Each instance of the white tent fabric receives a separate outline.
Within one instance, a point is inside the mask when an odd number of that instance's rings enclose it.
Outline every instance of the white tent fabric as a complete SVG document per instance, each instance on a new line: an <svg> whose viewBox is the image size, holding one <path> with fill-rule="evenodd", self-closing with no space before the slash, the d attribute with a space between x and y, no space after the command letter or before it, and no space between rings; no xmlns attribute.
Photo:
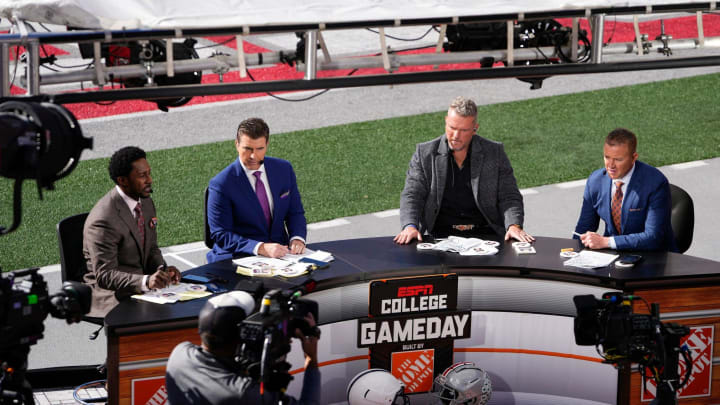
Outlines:
<svg viewBox="0 0 720 405"><path fill-rule="evenodd" d="M0 0L0 16L8 18L14 15L27 21L105 30L143 29L206 28L249 26L272 26L303 23L311 24L406 19L452 17L525 13L598 8L629 7L668 4L708 3L707 1L681 0L542 0L307 0L80 0Z"/></svg>

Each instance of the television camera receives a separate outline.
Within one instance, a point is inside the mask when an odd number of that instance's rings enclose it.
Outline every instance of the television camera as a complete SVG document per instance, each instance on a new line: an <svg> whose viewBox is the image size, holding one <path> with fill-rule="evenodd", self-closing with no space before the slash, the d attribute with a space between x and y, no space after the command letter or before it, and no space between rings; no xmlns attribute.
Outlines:
<svg viewBox="0 0 720 405"><path fill-rule="evenodd" d="M579 295L572 298L578 312L574 322L575 342L579 345L595 345L606 363L627 367L632 363L639 363L644 388L649 376L657 382L657 396L651 405L668 405L677 403L676 392L688 382L692 369L692 359L687 346L680 347L680 339L690 332L688 327L672 323L664 323L660 321L659 305L654 303L650 305L642 298L617 292L606 292L599 301L592 295ZM632 301L643 300L651 314L633 314ZM681 353L686 366L686 372L681 383L678 373L679 357Z"/></svg>
<svg viewBox="0 0 720 405"><path fill-rule="evenodd" d="M316 285L315 280L309 280L298 288L289 290L273 289L266 293L262 299L259 311L245 319L239 326L239 334L241 342L238 359L241 369L260 382L261 391L284 391L293 378L289 373L290 364L285 361L285 356L291 351L291 338L295 336L295 330L300 329L305 336L311 336L320 337L320 329L309 324L305 318L310 312L316 320L318 316L318 304L312 300L300 298L303 294L313 291Z"/></svg>
<svg viewBox="0 0 720 405"><path fill-rule="evenodd" d="M35 102L10 100L0 103L0 176L15 180L13 191L13 224L8 228L0 226L0 235L15 231L21 223L21 214L22 184L25 179L36 179L40 199L42 199L42 189L54 190L54 182L70 174L78 164L82 150L92 147L92 138L84 137L79 124L73 115L62 106L46 102Z"/></svg>
<svg viewBox="0 0 720 405"><path fill-rule="evenodd" d="M24 377L27 366L27 357L31 346L43 338L44 322L48 314L56 318L65 319L68 323L79 322L82 316L89 312L91 303L91 288L81 283L66 280L58 293L49 296L47 284L38 272L38 267L10 272L0 279L0 404L34 404L31 386Z"/></svg>

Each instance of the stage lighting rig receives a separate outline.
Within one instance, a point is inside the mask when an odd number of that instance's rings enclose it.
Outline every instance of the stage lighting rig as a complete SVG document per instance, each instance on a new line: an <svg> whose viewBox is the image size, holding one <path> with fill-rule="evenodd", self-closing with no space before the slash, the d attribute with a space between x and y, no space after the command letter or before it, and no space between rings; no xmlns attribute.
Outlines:
<svg viewBox="0 0 720 405"><path fill-rule="evenodd" d="M124 43L102 44L101 54L107 67L133 65L139 64L145 67L147 71L145 77L115 78L111 81L122 84L125 88L135 88L153 86L164 86L200 84L202 80L202 71L196 71L176 74L171 77L167 75L154 75L151 69L154 63L167 61L167 50L165 42L157 40L147 40L143 41L132 41ZM197 41L192 38L188 38L181 42L173 42L172 52L174 60L181 60L198 59L198 55L194 48ZM146 101L155 102L160 110L167 112L169 107L178 107L188 103L193 97L176 97L174 98L159 98L147 99ZM80 44L81 57L90 59L94 56L92 44Z"/></svg>
<svg viewBox="0 0 720 405"><path fill-rule="evenodd" d="M563 47L570 46L571 30L552 19L545 20L525 21L515 23L513 29L513 49L536 49L543 55L544 59L536 60L515 60L513 64L527 66L545 64L570 63L575 62L563 52ZM446 33L447 41L443 46L444 50L453 52L503 49L507 47L507 27L505 22L491 22L489 23L481 23L449 25ZM582 44L582 51L576 62L583 63L590 60L591 45L585 30L579 30L578 35L579 40ZM517 79L531 84L532 91L541 88L543 80L550 76L540 76L536 77L521 77ZM484 68L491 68L496 61L492 58L483 58L480 65ZM543 54L539 47L554 47L556 56ZM508 61L502 60L502 64L508 65Z"/></svg>

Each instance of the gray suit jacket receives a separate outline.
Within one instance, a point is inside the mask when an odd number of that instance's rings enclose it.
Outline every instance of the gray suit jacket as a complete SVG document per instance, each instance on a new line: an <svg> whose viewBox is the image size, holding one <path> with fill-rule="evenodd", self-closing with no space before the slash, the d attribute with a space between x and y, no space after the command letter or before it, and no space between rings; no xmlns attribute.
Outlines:
<svg viewBox="0 0 720 405"><path fill-rule="evenodd" d="M88 270L84 277L85 283L92 288L92 306L89 316L103 317L122 299L141 291L141 285L144 274L152 274L164 262L157 244L157 226L156 213L153 201L149 198L140 199L145 223L145 244L141 247L137 223L127 205L114 187L105 196L98 201L89 214L84 226L83 241L83 253L87 263Z"/></svg>
<svg viewBox="0 0 720 405"><path fill-rule="evenodd" d="M472 137L471 166L471 184L477 207L497 234L503 235L509 226L515 224L522 226L524 218L523 199L517 186L512 167L501 143L491 141L476 135ZM404 189L401 195L400 206L401 227L411 224L418 226L421 233L432 232L442 201L448 169L449 150L445 134L435 140L419 144L410 162Z"/></svg>

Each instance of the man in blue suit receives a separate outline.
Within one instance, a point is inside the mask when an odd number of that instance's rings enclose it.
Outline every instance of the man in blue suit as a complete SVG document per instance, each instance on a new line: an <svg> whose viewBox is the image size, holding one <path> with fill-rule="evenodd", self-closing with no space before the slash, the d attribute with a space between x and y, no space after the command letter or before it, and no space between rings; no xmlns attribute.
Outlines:
<svg viewBox="0 0 720 405"><path fill-rule="evenodd" d="M636 136L630 130L619 128L609 133L604 143L604 156L605 168L596 170L587 180L581 212L575 230L583 244L590 249L648 250L677 251L671 224L671 200L668 180L659 170L638 160ZM596 233L601 217L605 223L604 236Z"/></svg>
<svg viewBox="0 0 720 405"><path fill-rule="evenodd" d="M294 171L290 163L285 160L265 156L269 139L269 128L261 118L249 118L239 125L235 143L239 158L210 180L207 207L208 222L214 245L212 250L207 253L207 259L210 263L240 255L259 255L277 258L289 253L301 253L305 250L306 221Z"/></svg>

